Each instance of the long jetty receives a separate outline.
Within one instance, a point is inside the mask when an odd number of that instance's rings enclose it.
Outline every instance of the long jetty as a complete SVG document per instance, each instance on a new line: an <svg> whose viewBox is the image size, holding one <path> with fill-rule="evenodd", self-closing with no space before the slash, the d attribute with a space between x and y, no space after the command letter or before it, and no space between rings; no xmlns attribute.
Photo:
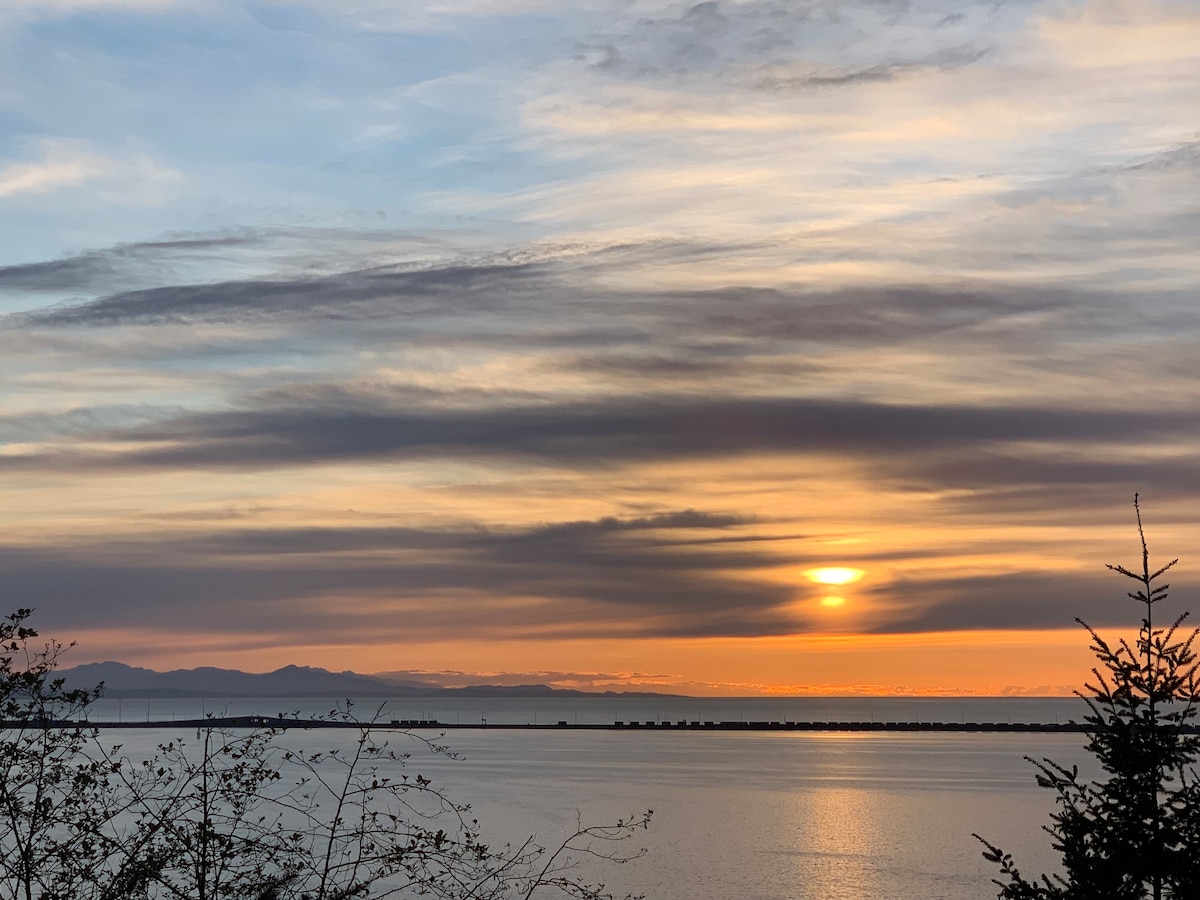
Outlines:
<svg viewBox="0 0 1200 900"><path fill-rule="evenodd" d="M150 721L102 721L48 720L37 722L0 722L0 729L19 727L126 729L194 729L220 728L243 729L321 729L426 730L448 731L465 730L612 731L630 733L665 732L965 732L1078 733L1085 730L1080 723L1000 722L862 721L721 721L677 720L615 721L611 723L576 723L565 720L535 724L472 722L445 722L434 719L394 719L357 722L350 720L265 716L211 716L203 718ZM1195 725L1180 729L1187 733L1200 733Z"/></svg>

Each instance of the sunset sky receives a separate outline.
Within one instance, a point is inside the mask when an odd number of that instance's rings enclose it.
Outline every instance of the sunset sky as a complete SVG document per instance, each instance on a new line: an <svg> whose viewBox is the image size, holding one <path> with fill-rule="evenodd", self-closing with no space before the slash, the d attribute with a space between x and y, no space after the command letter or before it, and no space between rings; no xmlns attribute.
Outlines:
<svg viewBox="0 0 1200 900"><path fill-rule="evenodd" d="M0 0L0 574L7 607L32 606L42 633L78 642L70 662L112 659L162 669L216 664L259 672L292 663L368 672L410 672L448 683L541 681L569 687L706 693L1062 693L1078 683L1091 663L1075 615L1107 630L1136 623L1138 611L1103 564L1139 562L1132 498L1140 490L1152 553L1180 557L1171 612L1200 604L1200 5L1194 0L246 0Z"/></svg>

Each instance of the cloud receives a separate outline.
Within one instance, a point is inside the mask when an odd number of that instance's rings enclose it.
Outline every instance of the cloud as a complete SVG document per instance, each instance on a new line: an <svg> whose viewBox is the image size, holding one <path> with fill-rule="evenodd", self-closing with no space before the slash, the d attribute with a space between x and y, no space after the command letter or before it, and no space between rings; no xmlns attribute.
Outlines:
<svg viewBox="0 0 1200 900"><path fill-rule="evenodd" d="M74 547L0 548L0 558L24 602L43 608L52 620L83 628L129 616L162 627L194 628L224 621L232 631L270 633L284 621L298 633L319 627L332 638L369 627L381 633L429 638L538 632L563 637L785 633L794 627L794 617L785 609L794 591L752 574L768 557L752 549L693 551L654 539L664 533L736 528L732 518L689 510L624 520L611 519L499 530L482 528L240 529L170 538L147 535ZM108 597L101 609L88 598Z"/></svg>
<svg viewBox="0 0 1200 900"><path fill-rule="evenodd" d="M1105 503L1105 491L1142 489L1189 496L1195 434L1186 411L1196 399L1191 335L1200 325L1186 294L1143 292L1137 305L1114 293L1026 284L902 285L845 288L631 285L664 266L695 265L748 248L686 242L601 248L536 247L418 266L385 265L312 275L300 273L104 293L110 278L170 277L173 262L239 252L274 238L246 234L183 236L0 270L0 284L49 291L87 283L102 296L7 317L0 326L0 342L14 381L70 399L0 421L0 468L31 473L301 472L312 466L449 462L503 471L515 466L615 473L658 465L787 457L801 471L835 457L876 489L934 492L953 515L1036 513L1050 503L1064 516ZM320 369L305 373L290 364L297 347L320 348ZM110 391L120 389L128 404L112 407Z"/></svg>
<svg viewBox="0 0 1200 900"><path fill-rule="evenodd" d="M189 237L123 244L53 260L5 266L0 266L0 290L17 290L56 293L67 291L81 291L108 290L113 283L143 274L138 268L159 268L170 260L200 256L215 256L234 249L260 243L256 237L244 235Z"/></svg>
<svg viewBox="0 0 1200 900"><path fill-rule="evenodd" d="M1142 322L1114 296L1044 285L904 284L818 289L803 283L764 287L750 285L632 286L642 274L737 256L754 248L680 242L585 250L553 249L424 263L404 263L315 274L304 273L202 283L171 283L38 309L0 321L8 329L114 328L158 324L280 324L369 322L386 334L418 327L427 338L436 332L456 341L495 341L498 330L517 346L654 346L654 355L579 356L580 367L640 370L722 365L724 359L752 356L754 349L738 342L754 341L761 350L789 342L875 345L953 334L969 343L973 331L999 328L1010 322L1027 330L1031 339L1074 331L1120 330ZM114 271L168 273L174 260L254 246L256 235L132 244L51 261L0 268L0 287L48 291L87 286L102 291ZM687 355L669 354L669 344L677 344Z"/></svg>
<svg viewBox="0 0 1200 900"><path fill-rule="evenodd" d="M876 633L909 633L975 630L1021 630L1058 629L1070 627L1077 615L1096 628L1126 626L1137 617L1133 605L1122 593L1123 587L1103 573L1036 571L1016 571L957 577L910 577L881 589L882 612L876 621L866 623L866 630Z"/></svg>
<svg viewBox="0 0 1200 900"><path fill-rule="evenodd" d="M662 687L671 690L672 676L665 674L654 674L635 672L571 672L549 671L506 672L399 670L379 673L375 676L398 681L416 681L451 688L475 686L481 684L519 686L534 684L543 684L563 689L598 691L615 691L644 690L650 687Z"/></svg>
<svg viewBox="0 0 1200 900"><path fill-rule="evenodd" d="M682 529L722 529L750 523L753 519L729 515L718 515L689 509L683 511L631 518L606 517L596 520L560 523L540 529L532 534L539 538L641 530Z"/></svg>
<svg viewBox="0 0 1200 900"><path fill-rule="evenodd" d="M146 469L260 469L319 464L345 460L447 458L506 460L515 458L569 466L616 466L639 461L697 459L758 454L842 452L875 460L937 452L974 453L995 446L1035 441L1069 445L1101 441L1138 447L1148 441L1194 440L1198 426L1169 412L1088 410L1066 408L909 405L794 398L743 398L736 401L658 398L624 398L616 401L419 410L393 407L384 395L359 395L352 404L293 403L289 405L195 414L93 435L110 449L99 451L67 446L45 452L0 456L0 467L11 469L65 468L110 471Z"/></svg>
<svg viewBox="0 0 1200 900"><path fill-rule="evenodd" d="M1041 278L1063 286L1158 278L1182 288L1197 278L1189 237L1196 222L1196 185L1185 179L1117 177L1114 170L1195 138L1187 119L1188 97L1195 93L1194 69L1158 73L1149 61L1082 71L1058 54L1054 28L1084 28L1077 41L1086 50L1092 33L1073 19L1075 10L1104 21L1103 5L819 3L757 2L683 5L610 17L575 55L531 76L523 111L526 145L555 160L584 161L581 175L503 192L441 191L441 203L597 235L621 223L627 234L769 235L779 249L758 272L786 272L824 285L902 280L914 268L968 277ZM1146 4L1115 17L1149 29L1138 47L1155 47L1154 29L1192 28L1186 4ZM1105 41L1126 41L1118 23L1101 23ZM1008 205L1014 196L1045 201L1016 208ZM768 49L755 41L763 32L776 38ZM1187 37L1169 40L1172 48L1186 48ZM1050 85L1061 102L1044 103Z"/></svg>
<svg viewBox="0 0 1200 900"><path fill-rule="evenodd" d="M143 153L128 159L120 159L95 151L86 142L46 138L36 142L36 160L0 164L0 198L52 193L91 184L90 192L106 202L122 205L143 205L160 203L182 179L181 173L158 163Z"/></svg>
<svg viewBox="0 0 1200 900"><path fill-rule="evenodd" d="M1148 66L1154 69L1181 63L1188 66L1195 62L1196 43L1200 36L1200 16L1193 5L1175 0L1151 0L1143 3L1130 0L1089 0L1051 9L1038 18L1038 36L1068 64L1079 69L1106 69L1118 71L1137 66Z"/></svg>
<svg viewBox="0 0 1200 900"><path fill-rule="evenodd" d="M77 185L103 176L107 170L107 160L87 152L75 145L47 141L42 147L43 157L40 161L19 163L12 162L0 167L0 198L25 193L45 193Z"/></svg>
<svg viewBox="0 0 1200 900"><path fill-rule="evenodd" d="M968 48L950 48L933 53L926 59L889 61L855 69L823 69L802 74L784 74L762 75L753 83L756 88L769 91L794 91L828 89L882 82L888 82L935 72L948 72L977 63L988 51Z"/></svg>
<svg viewBox="0 0 1200 900"><path fill-rule="evenodd" d="M368 528L243 527L239 518L207 525L216 530L92 540L70 546L0 547L0 559L12 589L53 626L85 629L134 620L149 628L236 634L251 644L304 640L317 630L328 643L351 642L369 631L377 640L432 641L543 637L547 639L746 637L824 632L831 626L801 603L809 588L764 576L782 557L751 546L700 547L673 538L711 529L754 538L753 524L691 510L652 516L514 527ZM965 575L915 572L855 591L854 604L867 606L856 627L877 634L1064 628L1079 613L1095 627L1121 626L1130 620L1129 604L1104 576L1017 567ZM823 560L828 550L791 537L785 559L795 568Z"/></svg>
<svg viewBox="0 0 1200 900"><path fill-rule="evenodd" d="M110 403L101 407L78 406L53 411L43 410L4 414L0 413L0 449L6 444L37 444L41 442L60 440L96 433L105 429L148 424L179 413L179 408L162 407L134 404Z"/></svg>
<svg viewBox="0 0 1200 900"><path fill-rule="evenodd" d="M529 265L489 266L456 265L406 271L383 268L322 277L223 282L215 284L190 284L123 292L81 305L67 305L26 315L23 320L33 325L58 326L112 326L197 321L250 322L302 313L341 319L372 318L383 314L437 316L439 302L456 302L461 310L494 305L499 299L484 295L480 289L485 283L497 287L503 284L513 292L526 275L535 274Z"/></svg>
<svg viewBox="0 0 1200 900"><path fill-rule="evenodd" d="M607 77L656 78L713 76L740 79L751 73L795 63L819 66L849 62L850 71L868 72L873 66L898 66L892 75L899 75L906 62L897 58L917 47L934 60L959 48L953 42L972 30L987 32L986 24L1005 19L978 5L964 10L957 21L947 21L947 5L937 3L901 4L861 2L773 2L725 3L709 2L664 5L658 9L610 10L606 22L587 22L597 29L594 39L579 42L576 58Z"/></svg>

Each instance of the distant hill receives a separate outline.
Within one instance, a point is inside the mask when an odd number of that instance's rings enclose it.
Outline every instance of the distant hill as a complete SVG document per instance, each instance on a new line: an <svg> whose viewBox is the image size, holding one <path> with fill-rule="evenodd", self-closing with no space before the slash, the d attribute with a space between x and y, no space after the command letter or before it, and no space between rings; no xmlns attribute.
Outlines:
<svg viewBox="0 0 1200 900"><path fill-rule="evenodd" d="M670 696L659 694L607 691L602 694L572 690L556 689L544 684L515 685L480 685L451 688L414 680L383 679L347 671L336 673L320 668L290 665L269 673L248 673L236 670L207 667L160 672L111 661L83 665L59 671L70 688L91 688L103 683L105 696L116 698L257 697L399 698L441 697L503 697Z"/></svg>
<svg viewBox="0 0 1200 900"><path fill-rule="evenodd" d="M437 685L419 683L395 684L350 672L334 673L324 669L290 665L272 672L259 674L211 667L160 672L109 661L79 666L60 672L71 688L88 688L103 683L106 697L364 697L419 696L440 691Z"/></svg>

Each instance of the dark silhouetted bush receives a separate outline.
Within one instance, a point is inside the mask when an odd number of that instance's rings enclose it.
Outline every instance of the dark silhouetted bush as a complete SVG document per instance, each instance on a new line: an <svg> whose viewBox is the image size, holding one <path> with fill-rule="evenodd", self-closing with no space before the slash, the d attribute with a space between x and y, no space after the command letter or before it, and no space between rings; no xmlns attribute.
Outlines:
<svg viewBox="0 0 1200 900"><path fill-rule="evenodd" d="M386 738L414 739L419 747L445 754L446 749L419 737L356 722L348 704L329 714L355 736L349 747L312 753L288 746L289 732L268 728L234 729L201 725L194 742L164 741L148 759L131 760L120 747L103 744L100 731L85 724L85 713L100 691L67 690L55 673L63 645L38 642L37 632L26 624L31 611L23 608L0 622L0 815L0 897L4 900L330 900L426 896L454 900L509 900L560 896L584 900L612 900L604 885L586 881L577 864L583 856L621 863L641 854L623 851L623 842L648 824L649 813L601 826L580 826L562 841L546 847L532 839L496 848L485 843L468 806L452 801L441 787L405 767L410 755L393 750Z"/></svg>

